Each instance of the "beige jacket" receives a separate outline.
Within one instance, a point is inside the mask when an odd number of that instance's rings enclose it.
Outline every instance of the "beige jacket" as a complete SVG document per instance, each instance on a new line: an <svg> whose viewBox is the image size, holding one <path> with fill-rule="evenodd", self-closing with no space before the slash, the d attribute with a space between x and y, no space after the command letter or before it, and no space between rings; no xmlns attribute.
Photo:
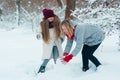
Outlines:
<svg viewBox="0 0 120 80"><path fill-rule="evenodd" d="M53 57L51 56L52 54L52 50L54 45L56 45L58 49L59 58L60 57L64 56L63 55L63 52L61 42L59 40L55 40L54 33L54 29L49 29L50 31L49 30L50 34L50 38L49 43L44 43L43 41L42 45L43 43L43 47L41 48L43 48L42 59L49 59Z"/></svg>

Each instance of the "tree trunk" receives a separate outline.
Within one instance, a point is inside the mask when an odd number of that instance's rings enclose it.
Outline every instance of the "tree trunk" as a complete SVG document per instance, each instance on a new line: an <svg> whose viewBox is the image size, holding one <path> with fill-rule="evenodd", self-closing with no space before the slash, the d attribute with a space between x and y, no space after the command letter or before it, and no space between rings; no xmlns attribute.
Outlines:
<svg viewBox="0 0 120 80"><path fill-rule="evenodd" d="M0 7L0 21L2 21L2 9Z"/></svg>
<svg viewBox="0 0 120 80"><path fill-rule="evenodd" d="M16 14L17 24L19 27L20 23L20 0L16 0L16 12L17 16Z"/></svg>
<svg viewBox="0 0 120 80"><path fill-rule="evenodd" d="M75 10L75 4L76 6L75 2L76 4L76 0L66 0L66 8L65 15L65 19L72 19L71 12Z"/></svg>

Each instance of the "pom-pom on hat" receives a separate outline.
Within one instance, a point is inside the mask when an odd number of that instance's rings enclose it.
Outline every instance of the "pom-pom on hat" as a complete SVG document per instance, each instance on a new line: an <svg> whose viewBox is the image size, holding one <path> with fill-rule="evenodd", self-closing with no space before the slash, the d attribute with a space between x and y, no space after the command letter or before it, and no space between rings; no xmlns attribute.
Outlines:
<svg viewBox="0 0 120 80"><path fill-rule="evenodd" d="M44 19L46 19L50 17L54 17L55 15L53 11L54 10L48 9L43 9L42 13L43 12Z"/></svg>

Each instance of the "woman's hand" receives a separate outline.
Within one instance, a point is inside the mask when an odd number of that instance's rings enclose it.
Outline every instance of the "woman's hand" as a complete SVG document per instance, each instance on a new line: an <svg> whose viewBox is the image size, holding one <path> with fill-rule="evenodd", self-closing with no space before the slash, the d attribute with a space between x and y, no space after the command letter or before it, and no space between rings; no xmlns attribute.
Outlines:
<svg viewBox="0 0 120 80"><path fill-rule="evenodd" d="M41 36L40 34L37 34L36 37L38 40L42 37Z"/></svg>

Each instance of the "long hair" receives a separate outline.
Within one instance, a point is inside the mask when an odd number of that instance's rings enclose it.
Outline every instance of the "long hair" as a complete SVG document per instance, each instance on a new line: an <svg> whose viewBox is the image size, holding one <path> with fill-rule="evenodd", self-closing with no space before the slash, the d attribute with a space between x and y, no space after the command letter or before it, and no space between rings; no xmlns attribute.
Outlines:
<svg viewBox="0 0 120 80"><path fill-rule="evenodd" d="M40 23L42 31L42 37L44 42L47 43L48 43L50 38L49 27L49 21L46 19L42 19L44 20ZM55 35L54 34L56 41L59 37L61 32L60 31L60 26L61 22L59 18L57 17L59 16L55 16L54 18L53 25L54 29L54 33Z"/></svg>
<svg viewBox="0 0 120 80"><path fill-rule="evenodd" d="M69 35L68 33L69 36L73 35L73 28L69 20L65 19L67 20L63 20L61 24L61 26L63 26L64 25L68 31ZM62 29L62 27L61 28L61 32L64 33Z"/></svg>

